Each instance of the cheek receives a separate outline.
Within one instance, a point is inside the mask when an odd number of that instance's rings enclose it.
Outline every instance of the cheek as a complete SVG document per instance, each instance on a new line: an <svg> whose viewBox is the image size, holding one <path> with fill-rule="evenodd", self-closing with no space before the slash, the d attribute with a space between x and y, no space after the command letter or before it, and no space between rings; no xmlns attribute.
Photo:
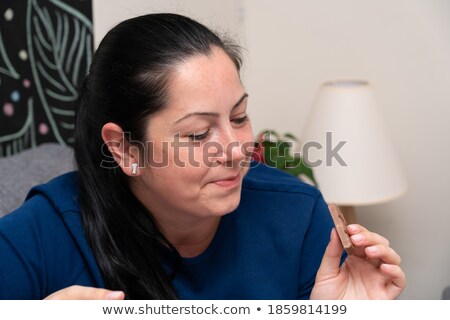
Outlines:
<svg viewBox="0 0 450 320"><path fill-rule="evenodd" d="M169 176L176 181L177 185L183 188L182 192L192 192L195 188L200 187L205 175L206 175L207 171L203 164L202 149L200 146L195 146L191 143L186 143L180 146L172 145L167 152L166 156L168 160L168 170L167 176Z"/></svg>
<svg viewBox="0 0 450 320"><path fill-rule="evenodd" d="M177 199L192 200L196 199L196 195L201 186L201 173L197 172L197 168L186 167L182 167L170 162L168 166L160 168L151 168L147 169L148 173L145 178L147 190L152 191L161 197L158 201L165 201L162 199Z"/></svg>
<svg viewBox="0 0 450 320"><path fill-rule="evenodd" d="M146 165L152 168L163 168L168 166L169 164L170 152L169 143L164 141L160 141L156 142L152 141L147 144L146 161Z"/></svg>
<svg viewBox="0 0 450 320"><path fill-rule="evenodd" d="M199 167L201 158L201 147L195 146L191 143L185 142L178 142L170 141L172 142L163 141L165 142L153 143L149 149L147 156L146 164L151 168L164 168L168 167L172 168L171 170L180 168L193 167Z"/></svg>
<svg viewBox="0 0 450 320"><path fill-rule="evenodd" d="M172 146L169 151L168 158L171 166L181 169L185 170L190 175L201 175L201 169L203 162L203 148L200 144L196 145L190 142L183 142Z"/></svg>

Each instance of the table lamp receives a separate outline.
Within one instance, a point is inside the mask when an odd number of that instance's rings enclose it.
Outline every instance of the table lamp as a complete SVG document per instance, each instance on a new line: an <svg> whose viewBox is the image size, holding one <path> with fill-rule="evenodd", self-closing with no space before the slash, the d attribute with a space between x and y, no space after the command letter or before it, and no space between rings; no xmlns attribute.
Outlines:
<svg viewBox="0 0 450 320"><path fill-rule="evenodd" d="M357 222L353 206L376 204L386 202L396 198L403 194L407 188L407 183L396 152L376 101L373 88L367 80L340 79L324 82L320 87L314 104L308 119L302 136L303 148L303 157L306 164L312 167L317 182L326 202L336 204L340 207L349 223Z"/></svg>

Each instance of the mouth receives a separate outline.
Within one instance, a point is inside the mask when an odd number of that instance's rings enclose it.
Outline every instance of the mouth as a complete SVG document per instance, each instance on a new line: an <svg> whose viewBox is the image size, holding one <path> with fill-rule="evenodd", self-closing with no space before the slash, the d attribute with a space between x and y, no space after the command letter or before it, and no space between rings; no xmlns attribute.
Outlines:
<svg viewBox="0 0 450 320"><path fill-rule="evenodd" d="M222 179L217 180L210 182L213 184L226 189L230 189L236 187L240 184L242 175L241 174L240 172L235 175L226 177Z"/></svg>

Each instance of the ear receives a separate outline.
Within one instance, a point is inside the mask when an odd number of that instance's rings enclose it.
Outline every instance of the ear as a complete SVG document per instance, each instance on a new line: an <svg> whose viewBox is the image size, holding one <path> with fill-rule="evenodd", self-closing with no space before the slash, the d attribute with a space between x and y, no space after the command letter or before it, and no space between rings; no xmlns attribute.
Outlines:
<svg viewBox="0 0 450 320"><path fill-rule="evenodd" d="M124 133L121 127L114 123L111 122L104 125L101 132L102 138L117 163L121 168L124 173L129 176L135 176L140 175L139 156L139 149L135 146L130 143L126 138ZM132 169L133 163L135 167L137 164L137 169L135 174L132 173Z"/></svg>

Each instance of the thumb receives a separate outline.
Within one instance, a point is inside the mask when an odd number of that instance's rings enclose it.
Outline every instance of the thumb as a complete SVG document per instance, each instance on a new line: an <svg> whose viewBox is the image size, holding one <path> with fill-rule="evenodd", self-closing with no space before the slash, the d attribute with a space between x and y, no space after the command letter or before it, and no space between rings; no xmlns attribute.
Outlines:
<svg viewBox="0 0 450 320"><path fill-rule="evenodd" d="M330 241L325 252L320 266L316 277L316 281L325 280L334 277L336 277L339 273L341 257L342 257L343 247L337 234L337 232L334 227L331 232Z"/></svg>

